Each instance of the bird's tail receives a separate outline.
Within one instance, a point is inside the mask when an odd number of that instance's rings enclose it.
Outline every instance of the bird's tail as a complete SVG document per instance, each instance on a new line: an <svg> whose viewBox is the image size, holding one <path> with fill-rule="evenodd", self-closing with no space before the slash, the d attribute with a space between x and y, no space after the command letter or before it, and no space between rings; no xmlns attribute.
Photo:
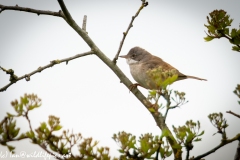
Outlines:
<svg viewBox="0 0 240 160"><path fill-rule="evenodd" d="M199 78L200 77L188 76L187 74L187 78L190 78L200 80L207 81L207 79Z"/></svg>

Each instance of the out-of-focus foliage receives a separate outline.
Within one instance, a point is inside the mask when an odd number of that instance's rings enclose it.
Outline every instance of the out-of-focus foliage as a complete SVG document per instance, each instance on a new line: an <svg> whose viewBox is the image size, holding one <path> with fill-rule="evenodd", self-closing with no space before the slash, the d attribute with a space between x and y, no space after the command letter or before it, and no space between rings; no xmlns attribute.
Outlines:
<svg viewBox="0 0 240 160"><path fill-rule="evenodd" d="M136 137L129 133L123 131L113 135L113 139L118 143L120 148L119 151L121 154L120 159L136 159L140 160L149 159L155 159L156 155L156 154L160 154L161 158L165 158L170 156L172 153L168 144L165 145L163 140L162 139L163 137L157 136L153 136L153 135L148 133L140 136L138 141L137 143Z"/></svg>
<svg viewBox="0 0 240 160"><path fill-rule="evenodd" d="M9 142L22 140L27 138L31 140L32 143L40 146L43 150L59 159L68 159L75 160L73 159L94 160L92 159L101 160L111 160L109 159L117 160L117 158L111 158L109 155L109 147L97 147L98 142L93 140L92 138L83 138L80 133L76 134L71 133L67 130L62 131L62 134L58 136L59 135L54 134L62 129L62 127L60 124L60 118L50 115L47 123L45 122L40 123L40 125L36 130L32 129L31 122L28 116L29 112L41 106L41 99L34 94L26 94L20 98L20 101L16 100L12 101L11 104L14 109L16 113L14 114L7 113L7 116L1 121L0 126L0 144L8 147L9 151L14 152L15 147L8 144ZM20 134L20 128L16 124L16 117L25 117L29 125L29 131ZM75 156L72 152L72 148L76 146L79 152Z"/></svg>
<svg viewBox="0 0 240 160"><path fill-rule="evenodd" d="M207 35L208 36L204 37L205 41L210 41L217 38L227 38L231 44L233 44L232 50L240 52L240 28L238 29L234 28L232 29L228 28L230 27L233 20L233 18L232 20L228 14L227 16L227 12L223 10L215 10L208 15L210 16L207 16L207 20L208 24L203 25L208 29Z"/></svg>
<svg viewBox="0 0 240 160"><path fill-rule="evenodd" d="M201 131L200 133L200 121L194 122L192 120L188 120L185 125L177 127L176 128L173 124L173 132L175 133L177 140L179 144L179 145L183 145L187 150L192 150L193 148L193 144L191 143L201 141L200 135L201 137L204 133L204 131Z"/></svg>

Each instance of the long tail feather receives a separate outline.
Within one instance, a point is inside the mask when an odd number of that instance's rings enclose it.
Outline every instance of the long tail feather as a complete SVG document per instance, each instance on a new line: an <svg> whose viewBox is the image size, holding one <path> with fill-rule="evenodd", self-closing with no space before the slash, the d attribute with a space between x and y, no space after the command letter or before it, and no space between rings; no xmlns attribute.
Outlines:
<svg viewBox="0 0 240 160"><path fill-rule="evenodd" d="M200 77L188 76L187 74L187 78L190 78L200 80L207 81L207 79L199 78Z"/></svg>

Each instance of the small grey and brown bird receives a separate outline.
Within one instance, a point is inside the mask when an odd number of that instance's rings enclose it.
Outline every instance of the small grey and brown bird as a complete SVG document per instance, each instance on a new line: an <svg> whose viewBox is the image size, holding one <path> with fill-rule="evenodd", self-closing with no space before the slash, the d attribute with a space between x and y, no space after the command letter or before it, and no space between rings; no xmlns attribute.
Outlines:
<svg viewBox="0 0 240 160"><path fill-rule="evenodd" d="M134 79L134 80L138 83L134 84L136 88L137 84L147 89L155 89L155 90L159 89L159 87L153 79L149 76L148 71L156 68L160 67L165 71L172 70L176 70L176 75L177 73L178 77L176 81L190 78L199 80L203 80L206 81L206 79L204 79L192 76L186 75L180 72L175 68L158 57L151 54L147 51L139 47L135 47L131 49L130 50L127 55L120 56L118 57L125 58L128 65L129 65L131 74Z"/></svg>

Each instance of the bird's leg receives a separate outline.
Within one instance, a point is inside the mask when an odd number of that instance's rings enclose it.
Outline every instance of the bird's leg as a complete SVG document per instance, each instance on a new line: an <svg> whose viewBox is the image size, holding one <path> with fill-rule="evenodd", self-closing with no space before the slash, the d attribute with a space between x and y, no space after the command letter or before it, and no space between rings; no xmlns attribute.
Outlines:
<svg viewBox="0 0 240 160"><path fill-rule="evenodd" d="M129 91L131 91L136 88L138 87L136 86L140 86L144 88L144 87L139 84L140 83L135 83L129 86Z"/></svg>

